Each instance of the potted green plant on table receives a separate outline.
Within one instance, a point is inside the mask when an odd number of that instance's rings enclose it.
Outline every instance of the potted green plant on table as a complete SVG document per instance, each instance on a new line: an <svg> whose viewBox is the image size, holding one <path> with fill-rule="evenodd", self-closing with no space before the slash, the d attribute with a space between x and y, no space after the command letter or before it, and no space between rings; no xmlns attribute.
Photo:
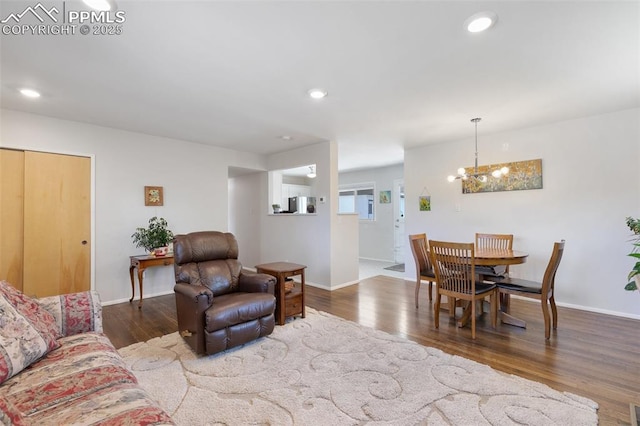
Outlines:
<svg viewBox="0 0 640 426"><path fill-rule="evenodd" d="M636 258L636 263L628 275L628 280L633 280L626 283L625 290L631 291L636 290L640 290L640 219L629 217L627 217L625 222L634 235L632 240L633 242L633 250L627 255Z"/></svg>
<svg viewBox="0 0 640 426"><path fill-rule="evenodd" d="M168 229L168 222L163 218L154 217L149 220L148 228L138 227L136 230L131 236L136 247L141 247L148 251L151 255L160 256L165 256L168 250L168 245L173 239L174 235L172 231Z"/></svg>

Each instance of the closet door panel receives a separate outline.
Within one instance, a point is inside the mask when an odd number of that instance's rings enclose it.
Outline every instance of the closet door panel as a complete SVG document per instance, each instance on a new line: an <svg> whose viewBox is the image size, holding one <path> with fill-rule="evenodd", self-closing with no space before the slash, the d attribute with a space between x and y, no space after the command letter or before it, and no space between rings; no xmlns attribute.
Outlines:
<svg viewBox="0 0 640 426"><path fill-rule="evenodd" d="M90 197L91 161L86 157L34 152L25 152L24 209L24 292L29 295L41 297L89 290L91 285Z"/></svg>
<svg viewBox="0 0 640 426"><path fill-rule="evenodd" d="M0 279L8 281L19 290L23 290L23 247L24 230L23 226L24 162L24 152L10 149L0 149Z"/></svg>

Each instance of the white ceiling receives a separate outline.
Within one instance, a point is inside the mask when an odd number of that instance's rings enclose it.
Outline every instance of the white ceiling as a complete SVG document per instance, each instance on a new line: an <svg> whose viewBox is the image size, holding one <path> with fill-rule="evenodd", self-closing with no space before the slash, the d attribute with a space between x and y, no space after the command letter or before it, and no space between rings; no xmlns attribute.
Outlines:
<svg viewBox="0 0 640 426"><path fill-rule="evenodd" d="M240 150L268 154L326 140L336 140L339 147L339 170L343 171L403 162L403 148L473 137L472 117L483 117L478 133L487 134L640 106L640 3L636 1L501 1L497 2L429 1L118 1L118 8L127 15L120 35L82 35L62 36L0 35L1 107ZM470 34L462 27L466 17L486 9L498 13L498 23L486 33ZM37 3L1 1L0 19ZM15 89L24 86L36 88L44 94L38 101L24 98ZM329 92L328 98L317 102L307 97L307 90L320 86ZM81 2L66 1L66 10L85 9ZM63 2L41 0L46 7Z"/></svg>

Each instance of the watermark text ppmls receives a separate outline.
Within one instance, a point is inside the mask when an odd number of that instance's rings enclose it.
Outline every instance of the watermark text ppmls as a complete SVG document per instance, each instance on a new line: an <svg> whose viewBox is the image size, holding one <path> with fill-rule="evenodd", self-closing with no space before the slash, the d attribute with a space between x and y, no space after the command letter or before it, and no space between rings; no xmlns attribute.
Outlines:
<svg viewBox="0 0 640 426"><path fill-rule="evenodd" d="M11 11L0 16L1 34L5 36L32 36L55 35L119 35L123 33L123 25L126 21L126 12L122 10L114 10L104 11L69 9L66 0L56 2L38 2L34 4L28 4L23 9Z"/></svg>

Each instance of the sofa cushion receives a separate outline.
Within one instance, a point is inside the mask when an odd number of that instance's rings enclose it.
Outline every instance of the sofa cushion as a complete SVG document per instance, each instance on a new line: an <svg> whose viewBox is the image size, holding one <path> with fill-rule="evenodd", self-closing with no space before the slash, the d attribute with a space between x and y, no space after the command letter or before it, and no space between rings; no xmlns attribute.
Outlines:
<svg viewBox="0 0 640 426"><path fill-rule="evenodd" d="M171 419L137 384L137 380L105 335L94 333L85 333L59 339L62 347L53 351L19 375L9 380L0 387L0 400L4 400L6 405L13 408L13 416L17 413L30 424L171 424Z"/></svg>
<svg viewBox="0 0 640 426"><path fill-rule="evenodd" d="M47 310L42 307L33 299L20 292L5 281L0 281L0 384L14 376L52 350L60 346L57 341L59 334L55 319Z"/></svg>
<svg viewBox="0 0 640 426"><path fill-rule="evenodd" d="M37 302L53 315L56 321L58 330L62 336L70 336L76 334L87 332L96 332L100 333L103 331L102 322L102 309L98 293L94 291L81 292L48 297L37 299Z"/></svg>
<svg viewBox="0 0 640 426"><path fill-rule="evenodd" d="M5 398L0 398L0 424L4 425L19 426L25 426L30 423L24 418L19 410Z"/></svg>
<svg viewBox="0 0 640 426"><path fill-rule="evenodd" d="M275 299L273 295L266 293L233 293L214 297L212 306L205 312L205 328L207 332L212 332L246 322L261 318L273 314L275 307Z"/></svg>

